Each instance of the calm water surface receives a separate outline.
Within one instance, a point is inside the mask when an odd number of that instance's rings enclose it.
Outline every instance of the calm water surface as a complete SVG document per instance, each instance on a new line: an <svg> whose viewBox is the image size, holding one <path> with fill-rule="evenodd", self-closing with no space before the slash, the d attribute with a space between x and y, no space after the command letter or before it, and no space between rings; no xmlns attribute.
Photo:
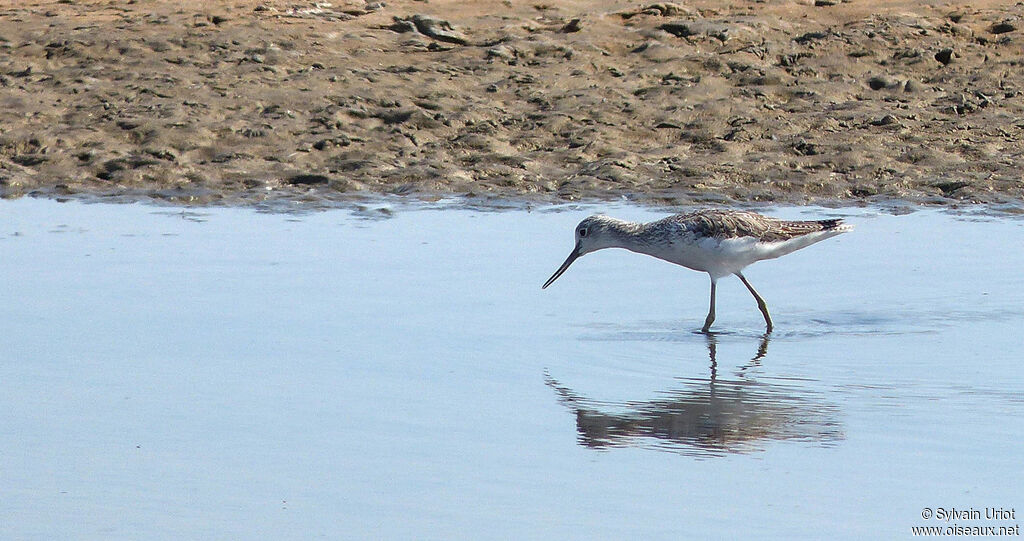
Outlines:
<svg viewBox="0 0 1024 541"><path fill-rule="evenodd" d="M567 207L532 212L369 208L300 214L269 214L237 209L186 210L138 205L92 205L25 199L0 203L0 325L0 539L530 539L909 538L917 525L1013 526L1022 520L946 522L922 519L922 509L1003 507L1024 515L1021 433L1024 428L1024 221L923 211L897 216L862 210L768 209L773 215L795 218L846 216L858 229L778 260L759 263L745 273L772 308L777 330L767 339L754 302L738 279L719 282L717 335L700 336L709 287L707 276L646 257L612 249L586 256L545 292L539 287L570 251L576 221L595 210L642 221L665 214L631 206Z"/></svg>

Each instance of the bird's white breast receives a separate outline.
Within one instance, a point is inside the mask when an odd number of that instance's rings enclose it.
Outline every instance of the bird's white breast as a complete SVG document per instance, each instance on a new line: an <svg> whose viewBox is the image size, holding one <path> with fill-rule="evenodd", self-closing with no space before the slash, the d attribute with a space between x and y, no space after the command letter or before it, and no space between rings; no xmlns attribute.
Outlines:
<svg viewBox="0 0 1024 541"><path fill-rule="evenodd" d="M751 237L744 237L724 239L696 236L691 233L678 236L667 242L645 246L643 250L637 250L657 258L698 271L707 272L717 279L734 273L759 260L773 257L772 250L777 243L763 243Z"/></svg>

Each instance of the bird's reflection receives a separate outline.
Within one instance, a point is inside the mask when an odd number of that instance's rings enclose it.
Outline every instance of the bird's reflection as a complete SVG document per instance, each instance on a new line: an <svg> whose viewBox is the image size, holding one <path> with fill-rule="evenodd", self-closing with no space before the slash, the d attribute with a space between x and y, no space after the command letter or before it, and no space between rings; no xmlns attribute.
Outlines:
<svg viewBox="0 0 1024 541"><path fill-rule="evenodd" d="M710 361L710 378L680 379L681 387L662 393L661 397L650 401L617 403L599 402L583 397L548 375L545 382L558 393L559 401L575 413L579 444L593 448L605 448L635 446L668 450L698 456L714 456L760 450L770 441L789 440L807 441L825 445L839 441L843 436L836 407L825 402L814 392L796 385L758 382L749 377L749 371L758 366L768 351L769 335L762 336L755 356L737 370L735 379L724 380L718 376L717 337L710 333L706 338Z"/></svg>

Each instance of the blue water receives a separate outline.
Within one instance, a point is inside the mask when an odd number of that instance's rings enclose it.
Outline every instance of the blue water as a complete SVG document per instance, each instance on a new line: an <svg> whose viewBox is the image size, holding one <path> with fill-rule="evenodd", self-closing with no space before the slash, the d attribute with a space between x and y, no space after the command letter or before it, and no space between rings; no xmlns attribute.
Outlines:
<svg viewBox="0 0 1024 541"><path fill-rule="evenodd" d="M716 336L700 336L709 288L707 276L636 254L611 249L583 257L548 290L539 287L570 252L574 224L591 212L648 220L666 213L624 205L489 211L368 203L364 208L306 213L263 213L248 209L188 209L24 199L0 202L0 326L0 539L505 539L910 538L912 525L952 525L920 516L924 508L1024 508L1020 444L1024 420L1024 274L1024 220L923 210L899 216L863 209L765 209L769 214L793 218L845 216L857 230L771 262L758 263L745 273L771 307L777 330L766 340L755 303L737 279L719 282ZM1012 525L1021 521L981 521L959 525Z"/></svg>

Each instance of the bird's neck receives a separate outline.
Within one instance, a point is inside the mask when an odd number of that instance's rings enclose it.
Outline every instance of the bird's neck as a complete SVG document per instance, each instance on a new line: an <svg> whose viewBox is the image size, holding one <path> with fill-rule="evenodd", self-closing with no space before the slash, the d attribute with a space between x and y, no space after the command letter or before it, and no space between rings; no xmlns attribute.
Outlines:
<svg viewBox="0 0 1024 541"><path fill-rule="evenodd" d="M643 224L621 220L613 219L608 222L606 235L608 247L624 248L636 252L642 252L643 243L641 242L641 238L643 230Z"/></svg>

